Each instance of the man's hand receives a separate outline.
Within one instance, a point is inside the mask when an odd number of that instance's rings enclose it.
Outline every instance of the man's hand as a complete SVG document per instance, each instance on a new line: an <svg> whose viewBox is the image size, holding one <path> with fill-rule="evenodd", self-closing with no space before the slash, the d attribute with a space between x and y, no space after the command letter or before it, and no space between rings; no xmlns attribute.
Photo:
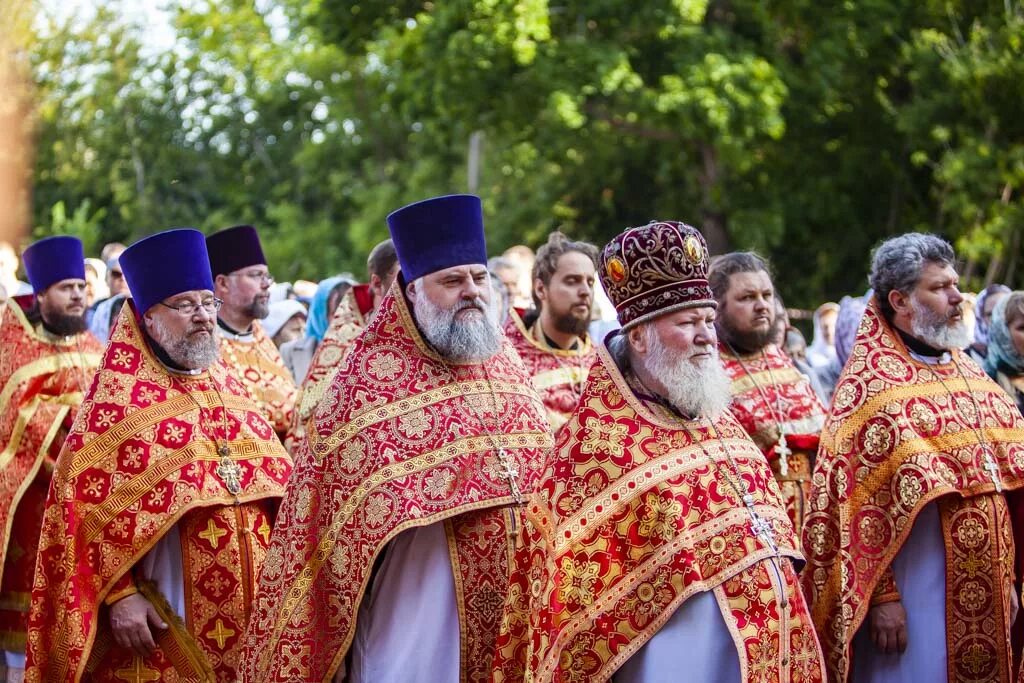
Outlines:
<svg viewBox="0 0 1024 683"><path fill-rule="evenodd" d="M114 639L119 646L132 650L136 655L144 657L153 653L157 647L150 626L163 630L169 627L159 616L150 602L140 594L136 593L115 602L110 608L110 621Z"/></svg>
<svg viewBox="0 0 1024 683"><path fill-rule="evenodd" d="M880 604L873 607L869 610L868 619L871 639L880 652L887 654L903 653L907 646L907 632L906 613L901 603L897 601Z"/></svg>

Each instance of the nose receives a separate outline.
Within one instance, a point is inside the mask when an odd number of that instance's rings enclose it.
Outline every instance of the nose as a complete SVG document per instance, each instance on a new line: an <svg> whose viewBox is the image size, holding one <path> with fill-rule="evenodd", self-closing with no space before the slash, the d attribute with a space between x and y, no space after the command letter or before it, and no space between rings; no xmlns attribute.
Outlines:
<svg viewBox="0 0 1024 683"><path fill-rule="evenodd" d="M216 311L210 311L202 306L198 306L192 314L192 320L214 320L216 317Z"/></svg>
<svg viewBox="0 0 1024 683"><path fill-rule="evenodd" d="M958 287L954 285L951 289L951 293L949 297L949 304L952 306L957 306L961 304L964 300L962 295Z"/></svg>
<svg viewBox="0 0 1024 683"><path fill-rule="evenodd" d="M700 346L713 346L717 345L717 335L715 326L711 323L700 323L696 329L693 341L694 344Z"/></svg>

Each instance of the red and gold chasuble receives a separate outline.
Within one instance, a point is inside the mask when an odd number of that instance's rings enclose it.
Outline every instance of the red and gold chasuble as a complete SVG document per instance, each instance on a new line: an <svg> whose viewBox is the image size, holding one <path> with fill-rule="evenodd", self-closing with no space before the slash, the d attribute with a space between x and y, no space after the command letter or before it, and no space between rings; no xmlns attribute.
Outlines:
<svg viewBox="0 0 1024 683"><path fill-rule="evenodd" d="M305 427L319 403L329 389L345 355L358 335L365 327L372 308L372 298L368 285L354 285L343 297L322 340L313 355L307 373L300 386L290 437L294 444L305 437Z"/></svg>
<svg viewBox="0 0 1024 683"><path fill-rule="evenodd" d="M445 363L422 339L397 283L365 330L356 340L309 424L284 501L261 579L254 616L247 638L242 680L252 683L275 681L328 681L341 664L354 637L357 611L372 575L374 563L389 541L403 530L445 521L458 599L463 681L487 681L508 578L511 536L507 522L520 516L511 484L525 495L532 491L553 441L540 401L511 345L504 341L498 354L481 365Z"/></svg>
<svg viewBox="0 0 1024 683"><path fill-rule="evenodd" d="M824 681L823 658L790 559L802 559L793 530L766 460L728 411L715 421L686 421L640 401L603 348L591 370L583 401L558 435L555 454L527 511L497 647L494 682L545 681L599 683L606 681L655 634L684 602L698 592L713 591L736 646L744 682ZM740 491L749 491L754 511L768 527L757 534ZM769 545L765 531L769 530L779 554Z"/></svg>
<svg viewBox="0 0 1024 683"><path fill-rule="evenodd" d="M596 352L589 338L585 336L580 341L581 347L577 350L565 350L551 347L544 339L543 334L536 323L528 330L516 310L510 310L505 332L523 361L545 406L552 430L557 431L569 418L582 396L589 369L596 357Z"/></svg>
<svg viewBox="0 0 1024 683"><path fill-rule="evenodd" d="M220 330L220 348L222 360L235 371L237 377L247 389L251 398L259 407L278 435L283 438L288 432L292 424L298 390L290 373L284 365L279 352L272 340L266 336L259 321L253 321L252 335L236 335Z"/></svg>
<svg viewBox="0 0 1024 683"><path fill-rule="evenodd" d="M753 440L765 454L780 485L787 510L799 537L810 491L813 458L818 446L819 434L825 419L825 412L809 381L777 345L771 344L760 353L740 356L732 354L723 344L720 348L720 357L732 384L733 402L730 409ZM780 432L785 432L784 462L780 457Z"/></svg>
<svg viewBox="0 0 1024 683"><path fill-rule="evenodd" d="M1024 419L1005 393L960 351L953 352L951 362L931 365L915 360L872 301L861 321L853 351L835 390L831 412L823 429L803 536L808 565L803 573L804 586L827 659L830 681L848 681L852 659L851 644L871 605L898 598L890 566L910 534L917 515L925 505L937 499L946 550L946 626L949 681L1012 681L1009 645L1009 591L1013 572L1014 546L1006 502L995 483L1004 491L1024 487Z"/></svg>
<svg viewBox="0 0 1024 683"><path fill-rule="evenodd" d="M139 328L131 302L120 315L95 378L58 459L46 505L29 622L26 681L131 680L234 681L240 640L251 609L252 589L268 545L272 516L291 469L291 462L269 424L231 368L221 362L194 376L168 372L154 357ZM155 634L159 648L150 658L136 657L112 642L107 605L138 590L148 598L171 628ZM140 562L176 524L180 539L185 603L184 620L173 614L165 598L139 574Z"/></svg>
<svg viewBox="0 0 1024 683"><path fill-rule="evenodd" d="M54 463L100 360L102 347L91 334L85 333L69 338L56 337L38 326L32 327L16 300L12 299L0 306L0 567L4 568L0 585L0 650L24 651L28 612L44 505Z"/></svg>

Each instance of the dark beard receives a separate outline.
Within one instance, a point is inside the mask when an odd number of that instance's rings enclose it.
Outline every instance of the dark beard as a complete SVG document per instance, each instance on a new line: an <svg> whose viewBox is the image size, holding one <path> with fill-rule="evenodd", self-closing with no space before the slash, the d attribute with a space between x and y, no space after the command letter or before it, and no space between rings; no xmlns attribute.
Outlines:
<svg viewBox="0 0 1024 683"><path fill-rule="evenodd" d="M588 330L590 321L589 314L587 318L581 318L570 313L554 317L552 321L555 328L561 333L574 335L581 338Z"/></svg>
<svg viewBox="0 0 1024 683"><path fill-rule="evenodd" d="M269 315L269 304L259 301L254 300L246 309L246 313L250 318L262 320Z"/></svg>
<svg viewBox="0 0 1024 683"><path fill-rule="evenodd" d="M44 324L47 329L58 336L72 336L84 332L88 329L84 315L70 315L59 313L54 313L47 316L44 320Z"/></svg>
<svg viewBox="0 0 1024 683"><path fill-rule="evenodd" d="M759 351L774 341L776 334L775 324L771 326L766 330L741 333L732 330L723 325L719 325L719 337L729 346L740 353L750 353Z"/></svg>

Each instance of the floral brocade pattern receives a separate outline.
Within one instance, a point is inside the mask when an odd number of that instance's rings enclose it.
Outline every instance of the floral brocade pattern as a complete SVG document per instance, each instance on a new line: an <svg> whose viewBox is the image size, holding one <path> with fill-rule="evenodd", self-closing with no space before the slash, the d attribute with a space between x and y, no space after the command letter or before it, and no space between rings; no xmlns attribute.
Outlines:
<svg viewBox="0 0 1024 683"><path fill-rule="evenodd" d="M25 644L26 623L44 502L54 461L83 399L83 391L91 382L103 349L91 334L83 333L68 341L45 337L32 327L16 301L10 300L0 307L0 466L0 567L4 568L0 588L0 650L23 651Z"/></svg>
<svg viewBox="0 0 1024 683"><path fill-rule="evenodd" d="M810 491L814 455L818 447L819 435L825 419L825 411L808 380L775 344L765 347L763 354L738 357L730 353L723 345L719 350L723 365L732 383L733 400L730 410L769 460L781 487L787 509L799 537ZM782 476L776 448L780 432L780 422L787 435L787 445L793 452L787 457L788 473Z"/></svg>
<svg viewBox="0 0 1024 683"><path fill-rule="evenodd" d="M580 352L544 348L534 340L524 326L517 313L513 310L505 327L505 333L522 360L544 404L552 430L557 431L568 419L577 406L590 367L596 358L596 350L588 338L582 339Z"/></svg>
<svg viewBox="0 0 1024 683"><path fill-rule="evenodd" d="M686 600L697 592L715 590L735 643L746 681L824 681L822 658L790 559L801 558L793 528L782 506L779 490L763 456L728 412L715 421L713 430L705 423L669 424L650 414L633 395L606 352L599 350L582 402L558 435L555 454L526 510L528 523L521 531L496 654L495 682L548 681L604 682L657 631ZM770 567L775 555L751 530L749 513L722 472L730 469L725 449L730 453L750 491L758 514L769 522L782 557L783 590L788 598L788 612L782 620ZM591 436L616 434L610 442Z"/></svg>
<svg viewBox="0 0 1024 683"><path fill-rule="evenodd" d="M355 633L355 618L375 560L390 540L405 529L451 520L455 527L481 542L476 562L463 556L465 567L458 570L463 629L487 628L487 619L496 625L499 606L485 595L505 596L508 578L504 514L480 515L485 511L503 512L513 500L506 471L518 470L518 484L524 493L532 491L553 441L541 403L520 360L508 342L485 364L447 364L421 339L397 284L352 346L311 419L277 523L261 580L243 659L243 681L327 681L339 667ZM492 618L466 622L472 599L492 606ZM476 656L475 639L495 636L473 632L461 643ZM503 464L498 448L508 456ZM472 522L484 524L473 532ZM464 680L474 673L463 670Z"/></svg>
<svg viewBox="0 0 1024 683"><path fill-rule="evenodd" d="M58 459L44 517L29 624L26 681L77 680L83 672L95 642L111 642L103 601L110 590L181 518L197 508L260 501L271 503L282 497L292 464L269 424L228 366L219 362L197 376L172 375L160 366L143 340L130 302L118 319L96 375ZM217 441L229 444L231 461L238 467L241 490L236 500L216 471L220 462Z"/></svg>
<svg viewBox="0 0 1024 683"><path fill-rule="evenodd" d="M221 357L235 372L237 377L246 388L251 399L259 406L277 434L282 437L289 431L293 422L298 390L277 349L272 340L266 336L259 321L254 321L253 326L253 340L247 342L222 335L220 343Z"/></svg>
<svg viewBox="0 0 1024 683"><path fill-rule="evenodd" d="M866 616L874 590L909 535L917 515L928 502L944 496L990 497L996 489L986 465L985 450L990 451L1004 491L1024 486L1024 419L1003 391L960 351L954 352L952 362L929 365L915 361L872 301L861 321L853 351L835 390L832 409L823 429L803 533L804 548L809 560L802 577L816 626L826 652L830 680L844 683L848 677L853 637ZM988 527L985 534L1001 534L1006 530ZM979 571L996 571L991 562Z"/></svg>
<svg viewBox="0 0 1024 683"><path fill-rule="evenodd" d="M322 340L314 353L305 377L301 382L292 425L290 439L296 444L305 437L305 427L321 399L330 387L345 355L358 334L365 328L368 311L360 309L356 296L356 287L365 287L365 285L358 285L349 289L340 303Z"/></svg>

